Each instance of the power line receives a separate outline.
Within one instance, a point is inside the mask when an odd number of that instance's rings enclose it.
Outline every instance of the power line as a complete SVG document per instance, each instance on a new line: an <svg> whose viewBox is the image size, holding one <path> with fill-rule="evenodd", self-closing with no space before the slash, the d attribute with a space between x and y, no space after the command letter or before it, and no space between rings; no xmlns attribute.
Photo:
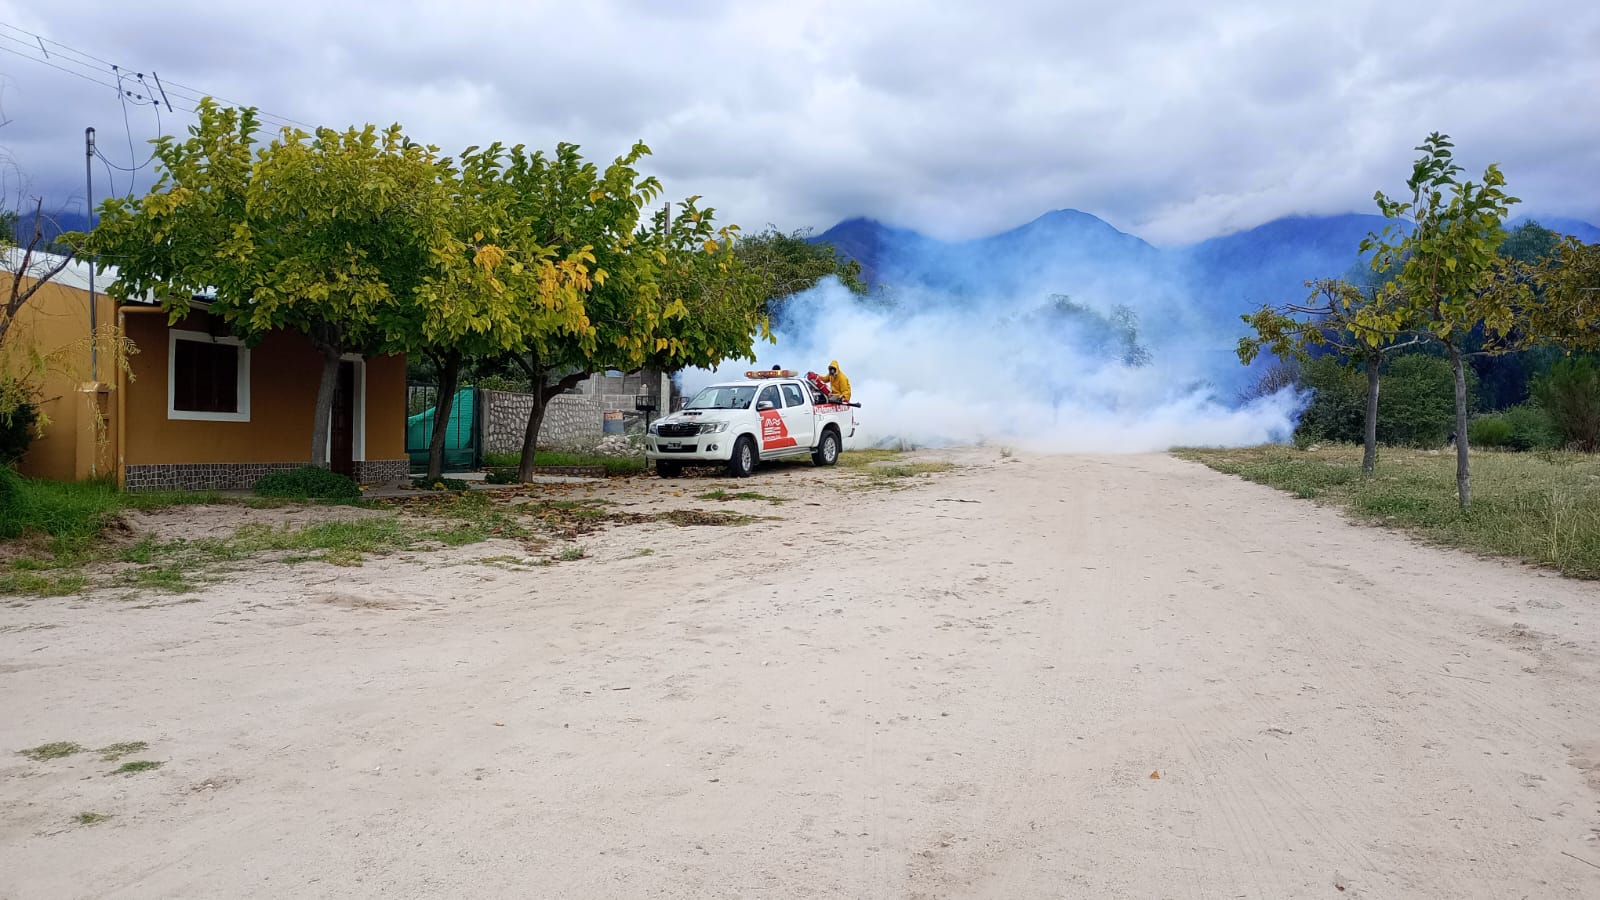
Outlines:
<svg viewBox="0 0 1600 900"><path fill-rule="evenodd" d="M61 61L80 67L96 74L106 70L117 79L116 85L106 82L75 69L70 69L30 52L25 53L0 44L0 49L116 91L122 97L153 104L161 102L144 81L145 74L8 23L0 22L0 27L31 38L32 42L0 32L0 37L32 50L36 49L46 57L51 55L44 45L48 44L81 58L60 57ZM201 99L208 96L222 104L239 108L245 105L179 82L165 80L162 93L172 95L197 105L186 110L193 113ZM260 119L290 126L295 126L314 131L316 126L258 108L254 111ZM136 80L147 94L132 94L122 85L125 78Z"/></svg>
<svg viewBox="0 0 1600 900"><path fill-rule="evenodd" d="M181 89L201 95L207 95L226 105L234 107L240 107L245 105L227 99L175 81L168 80L166 84L172 85ZM258 109L257 114L264 118L272 118L288 124L296 125L314 131L318 126L283 116L269 113Z"/></svg>
<svg viewBox="0 0 1600 900"><path fill-rule="evenodd" d="M48 51L42 45L48 43L68 52L104 66L112 66L110 62L56 41L7 23L0 22L0 28L5 28L34 38L39 44L42 50L48 55Z"/></svg>
<svg viewBox="0 0 1600 900"><path fill-rule="evenodd" d="M21 52L0 44L0 51L4 51L50 67L114 91L118 89L116 85L96 79L77 71L71 70L42 59ZM0 37L8 37L1 34Z"/></svg>

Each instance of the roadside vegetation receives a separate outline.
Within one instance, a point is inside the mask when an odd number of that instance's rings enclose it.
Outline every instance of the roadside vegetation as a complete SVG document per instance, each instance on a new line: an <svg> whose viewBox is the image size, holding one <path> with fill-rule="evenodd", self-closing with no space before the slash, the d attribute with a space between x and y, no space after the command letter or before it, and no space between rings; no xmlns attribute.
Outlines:
<svg viewBox="0 0 1600 900"><path fill-rule="evenodd" d="M290 565L312 562L357 567L370 558L400 553L465 547L493 539L515 541L529 554L544 554L552 543L573 541L604 528L659 523L681 526L739 526L758 521L760 517L715 510L676 509L655 513L617 512L599 499L562 499L543 490L513 488L494 492L434 493L390 500L360 502L366 514L303 525L248 524L211 537L165 540L150 535L135 541L118 514L130 509L151 509L182 504L260 504L259 499L233 500L210 494L123 494L105 485L76 485L18 480L29 498L51 513L9 522L16 539L0 562L0 595L68 596L103 587L184 595L246 565L268 562ZM552 562L584 559L582 547L568 546L546 557Z"/></svg>
<svg viewBox="0 0 1600 900"><path fill-rule="evenodd" d="M224 502L216 493L175 492L124 493L106 481L62 482L28 479L18 475L8 467L0 466L0 538L7 541L30 536L42 542L53 555L71 555L85 551L123 511L160 509L173 506Z"/></svg>
<svg viewBox="0 0 1600 900"><path fill-rule="evenodd" d="M861 479L846 489L871 489L904 487L910 479L945 472L955 468L954 464L943 461L904 461L905 449L855 449L840 454L839 465Z"/></svg>
<svg viewBox="0 0 1600 900"><path fill-rule="evenodd" d="M1359 521L1397 528L1433 543L1480 553L1509 557L1548 567L1572 577L1600 580L1600 457L1575 452L1481 452L1474 456L1474 500L1470 510L1461 509L1452 490L1456 474L1454 454L1402 448L1384 448L1376 476L1362 479L1360 445L1340 444L1304 449L1282 446L1227 450L1181 450L1175 454L1223 472L1341 509Z"/></svg>
<svg viewBox="0 0 1600 900"><path fill-rule="evenodd" d="M1464 179L1448 136L1434 132L1421 144L1403 195L1391 198L1380 191L1374 197L1388 225L1358 243L1361 261L1343 278L1311 281L1307 298L1265 305L1242 318L1250 330L1238 342L1238 359L1249 366L1264 352L1277 359L1240 398L1247 401L1294 387L1309 401L1293 437L1300 448L1331 441L1363 444L1362 478L1377 478L1379 446L1448 449L1455 459L1453 498L1463 511L1473 508L1472 448L1535 452L1600 450L1600 368L1589 354L1600 352L1600 331L1594 327L1593 297L1600 288L1600 248L1527 222L1508 232L1504 223L1518 198L1508 195L1499 167L1489 164L1479 181ZM1503 472L1503 464L1491 458L1486 465Z"/></svg>
<svg viewBox="0 0 1600 900"><path fill-rule="evenodd" d="M620 457L590 454L544 451L538 451L533 464L537 467L596 467L606 469L607 476L643 474L647 469L643 455ZM519 454L503 453L485 453L483 459L484 468L494 469L499 468L514 469L520 464Z"/></svg>

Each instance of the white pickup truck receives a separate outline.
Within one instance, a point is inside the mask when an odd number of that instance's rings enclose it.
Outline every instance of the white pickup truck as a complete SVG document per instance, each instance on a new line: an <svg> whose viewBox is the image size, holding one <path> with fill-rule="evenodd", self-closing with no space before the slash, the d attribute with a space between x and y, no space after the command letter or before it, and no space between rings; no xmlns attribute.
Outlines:
<svg viewBox="0 0 1600 900"><path fill-rule="evenodd" d="M828 396L806 378L784 371L747 373L747 380L715 384L702 389L680 410L649 425L646 437L646 456L661 477L677 477L685 465L723 464L734 477L748 477L760 461L809 455L817 466L835 465L846 438L853 437L857 426L853 410L856 406Z"/></svg>

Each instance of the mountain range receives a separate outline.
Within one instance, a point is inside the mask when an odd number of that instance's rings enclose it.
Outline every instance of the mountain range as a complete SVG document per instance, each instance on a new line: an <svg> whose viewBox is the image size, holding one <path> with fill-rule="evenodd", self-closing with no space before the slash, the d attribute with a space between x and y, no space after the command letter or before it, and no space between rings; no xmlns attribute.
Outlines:
<svg viewBox="0 0 1600 900"><path fill-rule="evenodd" d="M948 242L861 217L844 220L811 240L831 243L840 254L859 263L870 286L925 288L956 296L1002 292L1070 293L1085 291L1112 302L1119 291L1179 290L1203 310L1230 318L1264 304L1302 299L1306 280L1347 275L1359 261L1358 245L1370 232L1380 232L1389 221L1377 215L1354 214L1282 217L1250 229L1183 246L1157 247L1083 211L1066 209L1049 212L1020 227L982 238ZM1600 242L1600 226L1574 219L1541 218L1538 224L1587 242ZM1530 220L1522 216L1508 224L1511 228Z"/></svg>

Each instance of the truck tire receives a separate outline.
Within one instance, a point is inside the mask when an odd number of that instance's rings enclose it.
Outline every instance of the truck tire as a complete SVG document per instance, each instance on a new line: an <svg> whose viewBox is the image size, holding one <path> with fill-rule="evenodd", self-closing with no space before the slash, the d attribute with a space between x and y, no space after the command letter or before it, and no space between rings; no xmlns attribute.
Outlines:
<svg viewBox="0 0 1600 900"><path fill-rule="evenodd" d="M729 476L737 478L749 477L753 472L758 459L758 455L754 441L748 434L740 437L735 444L728 465Z"/></svg>
<svg viewBox="0 0 1600 900"><path fill-rule="evenodd" d="M837 432L830 427L823 432L822 438L817 448L812 454L813 464L820 467L836 465L840 452L840 444Z"/></svg>
<svg viewBox="0 0 1600 900"><path fill-rule="evenodd" d="M660 478L671 478L678 477L682 472L682 463L675 461L658 460L655 465L656 472Z"/></svg>

